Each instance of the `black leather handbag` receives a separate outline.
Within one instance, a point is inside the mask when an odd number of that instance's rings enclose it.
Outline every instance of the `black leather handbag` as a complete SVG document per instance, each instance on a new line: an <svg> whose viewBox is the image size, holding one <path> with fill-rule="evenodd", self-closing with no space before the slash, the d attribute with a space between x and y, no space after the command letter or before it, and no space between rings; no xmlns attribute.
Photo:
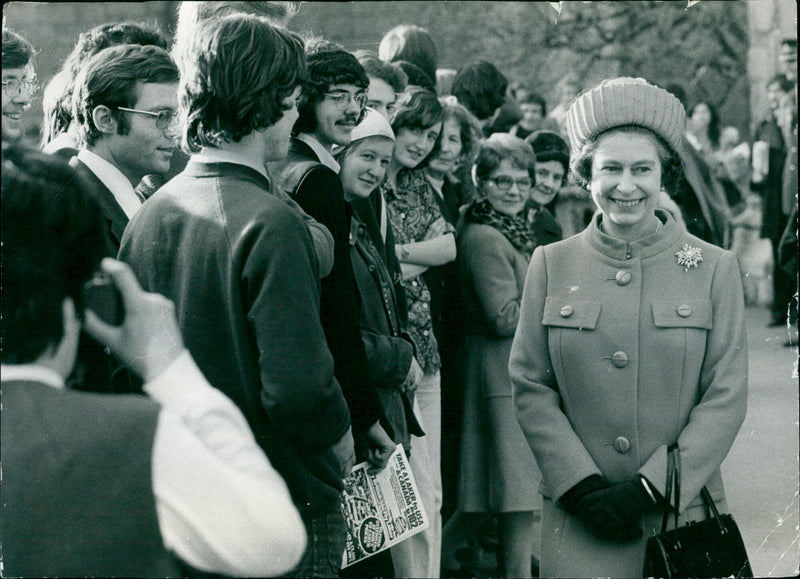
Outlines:
<svg viewBox="0 0 800 579"><path fill-rule="evenodd" d="M679 578L720 578L724 577L751 578L753 574L740 532L731 514L720 515L706 487L702 487L701 494L706 510L706 520L697 522L693 521L683 526L678 526L678 509L680 502L680 452L677 443L669 447L666 489L661 533L651 537L647 540L644 568L644 577ZM667 530L670 513L674 513L674 529ZM675 507L671 507L672 496Z"/></svg>

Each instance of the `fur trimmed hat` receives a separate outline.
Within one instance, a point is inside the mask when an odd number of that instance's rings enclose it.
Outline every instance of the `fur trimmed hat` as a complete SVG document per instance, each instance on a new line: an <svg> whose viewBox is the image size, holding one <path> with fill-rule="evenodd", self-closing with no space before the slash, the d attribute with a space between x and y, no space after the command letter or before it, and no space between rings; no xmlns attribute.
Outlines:
<svg viewBox="0 0 800 579"><path fill-rule="evenodd" d="M573 154L577 154L585 144L604 131L618 126L633 125L649 129L664 139L677 152L686 130L686 113L680 101L668 91L651 84L641 78L621 77L605 80L594 88L580 95L571 104L566 115L566 126Z"/></svg>

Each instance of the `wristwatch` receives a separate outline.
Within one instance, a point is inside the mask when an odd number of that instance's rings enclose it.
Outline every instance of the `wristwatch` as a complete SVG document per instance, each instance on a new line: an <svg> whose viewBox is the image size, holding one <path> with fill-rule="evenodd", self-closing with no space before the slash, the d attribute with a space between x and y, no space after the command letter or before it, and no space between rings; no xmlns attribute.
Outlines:
<svg viewBox="0 0 800 579"><path fill-rule="evenodd" d="M401 245L400 248L400 261L404 261L408 259L410 253L406 245Z"/></svg>

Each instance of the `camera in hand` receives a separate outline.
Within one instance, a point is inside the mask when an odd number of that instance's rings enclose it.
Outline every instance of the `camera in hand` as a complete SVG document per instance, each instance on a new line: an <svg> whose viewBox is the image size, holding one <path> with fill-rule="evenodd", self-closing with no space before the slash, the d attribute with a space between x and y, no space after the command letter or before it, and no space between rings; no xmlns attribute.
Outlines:
<svg viewBox="0 0 800 579"><path fill-rule="evenodd" d="M124 308L121 294L110 277L104 274L97 274L84 285L83 295L84 307L91 310L102 320L111 325L117 326L121 324L124 318Z"/></svg>

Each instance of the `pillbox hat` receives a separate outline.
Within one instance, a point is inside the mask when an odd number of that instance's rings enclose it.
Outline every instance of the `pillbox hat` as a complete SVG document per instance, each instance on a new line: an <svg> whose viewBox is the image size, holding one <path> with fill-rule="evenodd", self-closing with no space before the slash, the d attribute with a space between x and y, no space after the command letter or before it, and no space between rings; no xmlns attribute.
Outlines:
<svg viewBox="0 0 800 579"><path fill-rule="evenodd" d="M627 125L634 125L649 129L664 139L677 152L686 130L686 116L684 108L678 99L667 91L649 83L641 78L621 77L605 80L594 88L578 96L571 104L567 112L566 126L573 154L577 154L585 144L601 133L615 127Z"/></svg>

